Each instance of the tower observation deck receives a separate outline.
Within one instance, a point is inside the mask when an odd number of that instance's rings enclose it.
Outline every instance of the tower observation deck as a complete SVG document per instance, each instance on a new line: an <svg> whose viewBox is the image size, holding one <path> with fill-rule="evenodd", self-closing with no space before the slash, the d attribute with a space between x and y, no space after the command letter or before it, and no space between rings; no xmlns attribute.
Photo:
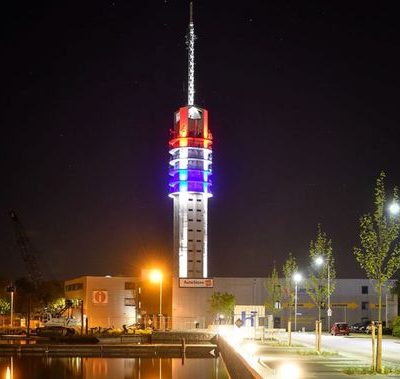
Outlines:
<svg viewBox="0 0 400 379"><path fill-rule="evenodd" d="M173 129L170 130L169 151L170 155L169 170L169 196L174 200L174 275L183 278L206 278L208 274L208 200L212 195L212 136L208 126L208 110L194 105L194 45L195 39L192 6L191 2L190 7L190 19L187 37L188 53L188 104L175 112Z"/></svg>

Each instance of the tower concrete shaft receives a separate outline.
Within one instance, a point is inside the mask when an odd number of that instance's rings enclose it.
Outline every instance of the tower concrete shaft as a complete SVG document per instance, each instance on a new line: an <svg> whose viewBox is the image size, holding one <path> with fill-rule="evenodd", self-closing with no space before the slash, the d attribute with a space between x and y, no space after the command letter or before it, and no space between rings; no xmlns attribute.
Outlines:
<svg viewBox="0 0 400 379"><path fill-rule="evenodd" d="M170 177L170 195L174 200L174 269L175 275L184 278L204 278L208 276L208 200L212 195L212 136L208 129L208 111L195 106L187 106L179 109L175 114L175 126L170 132L170 167L169 171Z"/></svg>
<svg viewBox="0 0 400 379"><path fill-rule="evenodd" d="M174 200L174 275L183 278L208 278L208 200L212 195L212 137L208 125L208 110L194 105L194 69L195 65L194 58L194 43L195 39L192 3L190 3L190 14L189 29L187 38L188 52L188 104L175 112L174 125L170 132L169 196Z"/></svg>

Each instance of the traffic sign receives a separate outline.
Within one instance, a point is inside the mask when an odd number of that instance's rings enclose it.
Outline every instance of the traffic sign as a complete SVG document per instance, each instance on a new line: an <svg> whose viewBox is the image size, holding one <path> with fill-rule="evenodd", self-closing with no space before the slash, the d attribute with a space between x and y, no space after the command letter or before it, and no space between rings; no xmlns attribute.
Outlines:
<svg viewBox="0 0 400 379"><path fill-rule="evenodd" d="M327 316L330 317L332 316L332 310L330 307L327 311Z"/></svg>
<svg viewBox="0 0 400 379"><path fill-rule="evenodd" d="M240 318L235 321L235 325L239 328L242 326L243 326L243 322Z"/></svg>

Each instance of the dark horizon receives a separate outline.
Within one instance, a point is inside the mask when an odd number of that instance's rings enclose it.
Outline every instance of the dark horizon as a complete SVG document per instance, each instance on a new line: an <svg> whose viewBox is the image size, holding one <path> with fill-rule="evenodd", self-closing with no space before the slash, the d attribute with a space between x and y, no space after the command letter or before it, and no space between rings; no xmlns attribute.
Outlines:
<svg viewBox="0 0 400 379"><path fill-rule="evenodd" d="M400 168L398 164L398 127L400 123L398 108L399 76L398 23L390 4L368 5L310 2L271 4L253 0L240 5L228 2L195 1L194 18L196 35L196 104L208 109L214 141L214 197L209 200L209 276L265 277L271 272L273 261L279 269L290 251L294 254L305 273L310 240L316 237L318 222L333 241L338 278L366 277L353 256L352 248L359 244L358 221L362 214L373 211L375 181L381 169L387 173L386 186L388 196L395 184L400 184ZM16 210L40 256L45 277L63 279L83 275L131 275L145 265L167 265L172 262L172 201L168 197L168 130L172 127L173 113L186 102L187 62L185 40L189 9L188 4L165 0L136 4L114 1L79 4L63 1L56 4L7 4L1 22L3 59L0 64L3 87L1 122L5 131L2 146L3 195L0 201L0 245L3 263L0 277L14 279L25 274L25 268L15 242L13 226L7 212Z"/></svg>

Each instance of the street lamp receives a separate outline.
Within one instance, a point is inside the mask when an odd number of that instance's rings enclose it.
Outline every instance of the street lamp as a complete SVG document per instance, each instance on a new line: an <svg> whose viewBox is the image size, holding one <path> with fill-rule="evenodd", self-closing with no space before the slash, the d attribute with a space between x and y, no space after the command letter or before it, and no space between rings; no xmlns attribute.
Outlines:
<svg viewBox="0 0 400 379"><path fill-rule="evenodd" d="M294 328L296 332L297 330L297 312L298 294L298 284L302 279L302 275L299 273L295 273L293 276L293 280L295 283L295 304L294 323Z"/></svg>
<svg viewBox="0 0 400 379"><path fill-rule="evenodd" d="M328 302L327 306L328 328L328 332L330 328L330 319L332 315L332 312L330 298L330 267L329 256L327 256L326 263L322 256L318 256L315 260L315 262L318 266L322 266L325 263L327 266L327 290L328 296L327 298Z"/></svg>
<svg viewBox="0 0 400 379"><path fill-rule="evenodd" d="M396 201L392 201L392 202L389 206L389 210L390 214L394 215L398 215L400 212L400 206L398 202Z"/></svg>
<svg viewBox="0 0 400 379"><path fill-rule="evenodd" d="M150 280L155 283L159 283L159 292L160 296L159 303L159 315L161 319L162 313L162 289L163 275L161 271L159 270L152 270L150 274Z"/></svg>
<svg viewBox="0 0 400 379"><path fill-rule="evenodd" d="M13 318L14 304L14 300L15 286L11 283L10 285L6 287L6 292L9 292L10 294L10 326L13 327Z"/></svg>

